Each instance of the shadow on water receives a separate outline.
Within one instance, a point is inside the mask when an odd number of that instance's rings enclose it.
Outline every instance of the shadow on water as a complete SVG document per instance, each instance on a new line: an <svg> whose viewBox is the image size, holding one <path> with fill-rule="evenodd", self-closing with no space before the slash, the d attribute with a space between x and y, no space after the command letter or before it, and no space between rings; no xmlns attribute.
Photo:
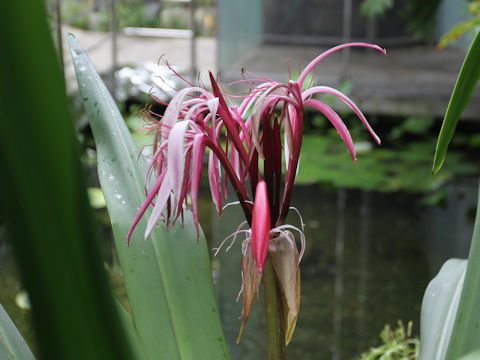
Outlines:
<svg viewBox="0 0 480 360"><path fill-rule="evenodd" d="M395 326L398 320L414 321L414 333L419 334L419 319L422 297L426 286L445 260L454 257L467 257L473 226L472 210L476 207L477 180L458 180L446 188L446 196L443 206L427 206L421 204L422 196L403 193L384 193L339 189L326 189L320 185L296 186L292 203L302 214L306 227L307 246L301 265L301 308L296 330L288 349L289 359L352 359L379 342L378 335L387 322ZM226 335L234 360L253 359L265 359L264 324L261 293L248 321L246 331L240 345L234 344L240 324L241 302L234 302L241 285L240 264L240 238L229 252L221 251L214 260L217 295ZM228 207L219 220L208 196L208 189L203 190L202 227L215 248L227 236L234 231L243 218L240 207ZM298 226L298 218L292 211L288 221Z"/></svg>

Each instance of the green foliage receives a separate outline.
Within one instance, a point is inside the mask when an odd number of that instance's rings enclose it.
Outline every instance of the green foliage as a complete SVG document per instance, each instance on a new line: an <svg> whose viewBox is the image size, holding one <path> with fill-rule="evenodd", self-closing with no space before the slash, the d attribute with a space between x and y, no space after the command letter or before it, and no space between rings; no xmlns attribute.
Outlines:
<svg viewBox="0 0 480 360"><path fill-rule="evenodd" d="M0 206L6 221L14 255L31 302L34 324L39 345L39 359L131 359L130 351L116 310L103 264L101 244L88 202L73 124L68 111L63 79L52 40L43 1L25 0L3 3L0 15L0 38L2 45L2 58L0 92L0 150ZM29 115L20 115L20 109L30 109ZM34 54L34 62L29 54Z"/></svg>
<svg viewBox="0 0 480 360"><path fill-rule="evenodd" d="M361 5L360 12L364 15L369 18L373 18L379 16L383 16L385 12L393 7L394 0L364 0Z"/></svg>
<svg viewBox="0 0 480 360"><path fill-rule="evenodd" d="M395 127L389 135L390 140L395 141L402 137L402 136L406 134L423 135L427 134L434 122L434 118L425 116L410 116L405 119L400 125Z"/></svg>
<svg viewBox="0 0 480 360"><path fill-rule="evenodd" d="M480 0L474 0L469 3L468 10L472 15L472 17L461 22L456 25L446 34L439 40L438 46L441 50L451 43L456 41L463 35L469 32L474 32L480 25Z"/></svg>
<svg viewBox="0 0 480 360"><path fill-rule="evenodd" d="M2 306L0 304L0 359L8 359L35 360L35 358L27 344Z"/></svg>
<svg viewBox="0 0 480 360"><path fill-rule="evenodd" d="M451 160L439 176L431 176L431 159L435 146L434 140L414 141L400 148L377 147L369 141L356 143L357 153L357 163L353 164L352 159L336 133L333 129L329 136L325 137L310 135L304 135L302 148L301 163L297 178L297 183L309 184L321 182L330 184L336 187L359 188L370 190L387 192L398 191L425 192L436 190L456 175L465 175L478 173L478 166L462 161L463 155L457 151L452 151L449 155Z"/></svg>
<svg viewBox="0 0 480 360"><path fill-rule="evenodd" d="M407 31L414 36L421 37L431 38L435 24L435 17L438 7L442 0L407 0L403 11L402 12L403 17L407 20Z"/></svg>
<svg viewBox="0 0 480 360"><path fill-rule="evenodd" d="M118 256L123 273L134 326L129 332L133 344L139 342L146 359L196 359L200 357L208 359L229 359L218 313L214 291L207 245L204 237L197 238L191 214L186 211L184 219L184 227L178 223L167 232L165 226L157 226L145 242L141 229L146 227L146 218L142 220L133 234L129 248L126 243L126 237L138 209L144 200L144 180L148 166L140 154L111 96L85 53L73 36L69 35L68 39L81 93L97 146L99 176L113 228Z"/></svg>
<svg viewBox="0 0 480 360"><path fill-rule="evenodd" d="M382 346L372 348L367 352L361 355L357 360L412 360L417 358L419 351L420 342L418 338L412 336L412 328L413 322L409 322L406 329L402 321L398 321L398 328L393 329L387 324L382 331L380 335Z"/></svg>
<svg viewBox="0 0 480 360"><path fill-rule="evenodd" d="M444 360L446 354L457 310L464 281L467 261L458 259L449 259L443 266L435 278L431 280L425 292L422 303L421 318L421 347L419 356L419 360Z"/></svg>
<svg viewBox="0 0 480 360"><path fill-rule="evenodd" d="M435 153L433 168L434 173L438 172L444 161L448 146L455 132L456 127L460 117L468 103L480 78L480 68L478 65L480 62L480 33L478 33L475 38L467 54L461 69L447 108L446 112L440 132Z"/></svg>
<svg viewBox="0 0 480 360"><path fill-rule="evenodd" d="M422 322L422 350L422 355L424 360L437 359L455 360L464 355L468 358L477 358L478 354L472 353L479 350L480 326L480 276L480 196L468 261L465 269L465 264L451 267L452 259L445 264L438 277L433 280L427 289L424 300L429 300L430 304L421 306L428 312L433 312L428 320ZM477 34L466 57L450 100L439 137L434 162L434 172L438 171L444 160L448 145L452 138L459 118L470 99L474 89L480 78L480 70L478 66L480 58L480 35ZM428 291L434 281L440 283L436 286L441 290L449 289L446 293ZM439 335L431 333L439 330L437 325L431 323L443 318L447 320L441 322L442 327ZM424 324L430 331L424 336ZM463 284L461 282L461 272L465 272ZM441 274L445 279L438 280ZM459 263L458 259L455 263Z"/></svg>
<svg viewBox="0 0 480 360"><path fill-rule="evenodd" d="M480 313L479 309L480 305L480 210L480 197L477 206L477 212L472 240L464 282L452 332L446 358L447 360L454 359L480 348L478 340L480 337Z"/></svg>

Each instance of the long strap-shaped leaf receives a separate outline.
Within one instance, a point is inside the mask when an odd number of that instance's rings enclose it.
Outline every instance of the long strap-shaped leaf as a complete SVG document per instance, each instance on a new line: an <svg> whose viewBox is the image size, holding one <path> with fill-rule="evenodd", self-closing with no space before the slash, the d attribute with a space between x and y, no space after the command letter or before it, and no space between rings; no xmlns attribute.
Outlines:
<svg viewBox="0 0 480 360"><path fill-rule="evenodd" d="M473 236L469 255L467 268L464 283L448 349L446 359L449 360L455 360L464 355L474 350L480 349L480 252L480 198L479 198Z"/></svg>
<svg viewBox="0 0 480 360"><path fill-rule="evenodd" d="M27 344L0 303L0 359L11 359L36 360Z"/></svg>
<svg viewBox="0 0 480 360"><path fill-rule="evenodd" d="M131 358L116 310L102 260L97 232L88 203L73 123L68 111L68 104L46 14L44 1L32 0L2 2L0 14L0 43L2 47L0 61L0 202L2 217L6 221L11 242L24 285L28 291L31 302L40 358L47 360L119 360Z"/></svg>
<svg viewBox="0 0 480 360"><path fill-rule="evenodd" d="M422 303L421 314L421 342L419 360L444 360L447 351L464 281L467 264L467 260L453 259L449 259L442 267L440 271L435 278L431 280L425 292Z"/></svg>
<svg viewBox="0 0 480 360"><path fill-rule="evenodd" d="M445 158L448 146L453 136L459 119L469 101L480 78L480 33L477 34L467 54L461 69L444 118L437 143L433 167L433 172L436 173L441 167Z"/></svg>
<svg viewBox="0 0 480 360"><path fill-rule="evenodd" d="M143 184L146 172L146 163L139 155L139 151L132 139L114 102L87 56L73 36L69 35L68 39L80 89L90 121L97 147L99 176L113 227L119 259L123 271L134 324L141 344L148 359L183 359L229 359L217 309L206 242L203 235L198 243L190 212L185 215L185 226L177 225L167 233L164 226L157 226L148 239L144 242L142 230L147 225L142 219L131 239L129 248L126 243L126 235L137 212L144 199Z"/></svg>

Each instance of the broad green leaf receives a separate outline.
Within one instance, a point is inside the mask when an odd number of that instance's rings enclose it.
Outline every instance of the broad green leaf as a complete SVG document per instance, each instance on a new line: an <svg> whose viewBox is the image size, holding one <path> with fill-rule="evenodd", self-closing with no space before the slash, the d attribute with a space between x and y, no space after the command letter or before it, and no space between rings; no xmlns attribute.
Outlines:
<svg viewBox="0 0 480 360"><path fill-rule="evenodd" d="M147 359L229 359L216 303L206 242L202 235L198 244L191 214L186 211L183 229L179 223L168 232L163 225L156 228L146 242L142 236L147 222L142 219L131 239L130 248L126 243L126 235L137 212L145 197L143 187L147 166L132 138L114 102L84 51L73 36L69 34L68 39L80 89L90 121L97 147L99 176L113 228L118 255L123 272L134 325Z"/></svg>
<svg viewBox="0 0 480 360"><path fill-rule="evenodd" d="M442 267L440 271L437 275L429 284L425 292L422 304L421 317L421 334L420 338L421 344L420 349L419 360L444 360L452 330L454 320L456 315L467 264L467 260L453 259L449 259Z"/></svg>
<svg viewBox="0 0 480 360"><path fill-rule="evenodd" d="M43 1L31 0L2 2L0 16L0 41L2 45L0 95L0 203L2 218L6 222L9 238L24 285L29 294L40 359L97 360L118 360L131 358L114 304L111 291L103 264L97 227L93 224L93 215L88 203L79 151L72 119L68 111L68 102L64 89L64 81L57 59Z"/></svg>
<svg viewBox="0 0 480 360"><path fill-rule="evenodd" d="M134 355L134 359L138 360L142 360L146 358L144 351L141 345L135 328L132 322L132 320L129 314L117 298L115 301L122 324L128 339Z"/></svg>
<svg viewBox="0 0 480 360"><path fill-rule="evenodd" d="M457 359L461 356L480 348L480 275L480 197L477 206L477 211L468 262L465 278L457 313L450 341L446 359Z"/></svg>
<svg viewBox="0 0 480 360"><path fill-rule="evenodd" d="M34 360L35 358L27 344L0 303L0 358L5 360L10 359Z"/></svg>
<svg viewBox="0 0 480 360"><path fill-rule="evenodd" d="M445 158L448 146L453 136L459 119L469 101L480 78L480 33L478 33L473 41L467 54L461 69L447 108L437 143L433 167L433 172L436 173L441 167Z"/></svg>

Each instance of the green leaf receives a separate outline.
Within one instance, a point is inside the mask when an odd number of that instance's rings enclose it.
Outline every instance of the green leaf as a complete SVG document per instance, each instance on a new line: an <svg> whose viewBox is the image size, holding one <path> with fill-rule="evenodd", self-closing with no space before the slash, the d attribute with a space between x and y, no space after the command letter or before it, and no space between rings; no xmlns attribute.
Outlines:
<svg viewBox="0 0 480 360"><path fill-rule="evenodd" d="M480 348L480 310L480 236L480 197L477 206L477 211L474 229L465 278L454 326L452 332L446 359L455 359L472 351Z"/></svg>
<svg viewBox="0 0 480 360"><path fill-rule="evenodd" d="M115 301L122 324L130 343L131 348L134 355L134 359L142 360L146 358L144 351L141 345L136 331L131 318L129 314L117 298Z"/></svg>
<svg viewBox="0 0 480 360"><path fill-rule="evenodd" d="M0 303L0 359L12 359L31 360L35 360L35 358L27 344Z"/></svg>
<svg viewBox="0 0 480 360"><path fill-rule="evenodd" d="M147 165L141 156L114 102L84 51L73 36L69 34L68 39L80 89L96 142L97 147L99 176L113 228L119 260L122 267L134 325L147 359L229 359L217 308L206 241L202 235L198 244L191 214L186 211L183 227L179 223L168 233L163 225L157 227L146 242L143 238L146 220L141 221L131 239L130 248L126 243L126 235L137 212L145 197L143 186Z"/></svg>
<svg viewBox="0 0 480 360"><path fill-rule="evenodd" d="M452 42L456 41L460 37L468 31L472 30L476 27L480 25L480 17L475 17L461 22L453 27L452 29L439 40L438 47L440 49L442 49Z"/></svg>
<svg viewBox="0 0 480 360"><path fill-rule="evenodd" d="M367 17L371 19L377 16L383 16L387 10L393 8L393 0L363 0L363 1L360 7L360 12Z"/></svg>
<svg viewBox="0 0 480 360"><path fill-rule="evenodd" d="M456 126L460 117L468 103L480 78L480 66L477 65L480 63L480 33L477 34L467 54L461 69L446 112L437 143L433 167L433 172L436 173L441 167L445 158L448 146L454 134Z"/></svg>
<svg viewBox="0 0 480 360"><path fill-rule="evenodd" d="M421 334L420 338L421 344L420 349L419 360L444 360L451 334L454 320L456 315L466 269L467 265L467 261L458 259L449 259L442 267L439 273L429 284L425 292L422 304L421 317Z"/></svg>
<svg viewBox="0 0 480 360"><path fill-rule="evenodd" d="M43 359L96 360L130 359L130 353L115 308L100 249L100 241L88 202L73 123L68 110L63 77L57 59L43 1L33 0L3 2L0 14L0 41L2 45L0 95L0 203L2 218L6 221L9 238L21 275L23 284L28 291L39 348L39 357Z"/></svg>

